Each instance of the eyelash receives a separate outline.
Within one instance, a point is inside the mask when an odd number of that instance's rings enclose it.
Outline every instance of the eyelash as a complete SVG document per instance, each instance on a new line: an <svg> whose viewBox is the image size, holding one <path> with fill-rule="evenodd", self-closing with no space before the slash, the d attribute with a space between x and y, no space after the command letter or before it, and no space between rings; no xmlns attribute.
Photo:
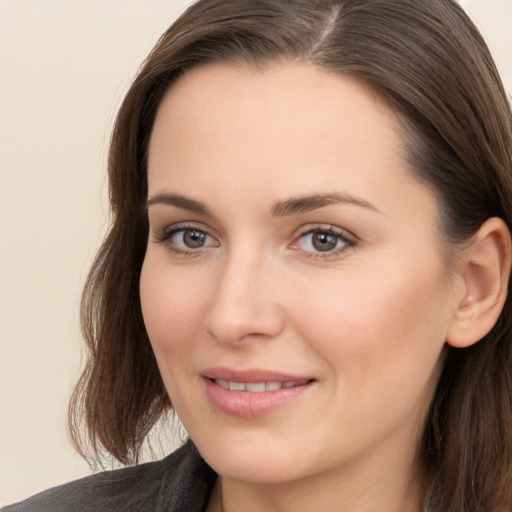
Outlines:
<svg viewBox="0 0 512 512"><path fill-rule="evenodd" d="M334 259L347 250L356 246L356 241L354 237L346 233L346 231L331 225L318 225L316 226L306 226L301 228L291 244L287 246L293 250L301 251L304 256L311 259L319 259L323 260ZM165 229L159 234L155 236L154 242L164 244L173 253L183 257L200 255L208 246L195 249L189 249L179 248L176 244L172 242L172 237L180 233L192 232L194 231L202 234L216 242L215 246L218 248L219 244L213 236L209 235L207 230L203 227L192 224L178 224ZM336 239L336 245L340 242L344 245L324 252L312 250L303 250L298 247L299 242L307 236L313 236L316 234L324 234L332 236Z"/></svg>

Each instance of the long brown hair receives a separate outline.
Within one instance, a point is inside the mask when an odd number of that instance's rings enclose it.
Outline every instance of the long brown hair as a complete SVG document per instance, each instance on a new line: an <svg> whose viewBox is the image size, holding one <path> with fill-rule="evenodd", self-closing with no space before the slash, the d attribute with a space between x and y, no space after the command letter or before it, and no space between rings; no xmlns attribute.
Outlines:
<svg viewBox="0 0 512 512"><path fill-rule="evenodd" d="M507 97L484 40L455 0L200 0L188 9L160 38L129 90L119 112L112 137L109 161L109 182L113 224L88 276L82 300L82 327L89 351L88 363L76 387L70 405L70 429L77 448L85 455L88 444L96 458L107 452L123 463L135 462L146 435L163 413L172 409L145 331L139 300L139 279L148 236L146 163L148 143L158 106L168 89L187 70L205 63L244 63L261 68L282 59L309 62L325 70L362 81L389 103L403 124L411 173L434 190L441 208L441 231L449 247L471 238L485 220L498 215L512 228L512 116ZM419 465L430 478L429 504L432 510L447 512L497 511L512 506L512 306L508 299L496 327L481 341L468 349L447 349L446 360L419 449Z"/></svg>

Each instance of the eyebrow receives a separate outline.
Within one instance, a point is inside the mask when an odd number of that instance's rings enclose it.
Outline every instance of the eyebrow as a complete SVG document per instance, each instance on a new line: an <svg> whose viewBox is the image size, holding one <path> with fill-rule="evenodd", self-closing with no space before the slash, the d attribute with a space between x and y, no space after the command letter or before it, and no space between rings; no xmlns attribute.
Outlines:
<svg viewBox="0 0 512 512"><path fill-rule="evenodd" d="M148 199L147 208L156 205L165 205L172 206L198 214L211 216L211 213L207 207L202 203L179 194L164 193L160 193Z"/></svg>
<svg viewBox="0 0 512 512"><path fill-rule="evenodd" d="M284 216L307 212L335 204L349 204L365 208L378 213L382 213L375 205L361 198L345 193L333 193L329 194L318 194L288 199L284 201L280 201L275 204L272 209L273 216Z"/></svg>
<svg viewBox="0 0 512 512"><path fill-rule="evenodd" d="M271 209L272 216L277 217L309 212L317 209L335 204L347 204L362 207L378 213L382 213L378 208L371 203L361 198L345 193L331 193L329 194L317 194L292 198L285 200L276 202ZM179 194L165 193L160 193L148 199L147 208L156 205L165 205L172 206L192 212L200 215L213 216L207 206L200 202Z"/></svg>

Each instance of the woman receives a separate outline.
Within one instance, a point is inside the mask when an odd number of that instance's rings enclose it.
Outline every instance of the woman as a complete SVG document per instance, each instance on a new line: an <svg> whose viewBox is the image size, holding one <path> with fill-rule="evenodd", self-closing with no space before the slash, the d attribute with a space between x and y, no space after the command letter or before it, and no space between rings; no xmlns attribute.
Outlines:
<svg viewBox="0 0 512 512"><path fill-rule="evenodd" d="M162 461L99 474L46 492L7 510L349 511L503 511L512 508L511 310L507 294L511 264L512 118L508 101L485 43L460 7L452 0L286 0L199 0L159 40L125 98L113 133L109 170L113 225L92 269L84 293L82 319L91 357L71 402L71 430L80 453L98 458L106 452L125 464L135 462L148 431L166 411L175 410L191 437L189 443ZM88 428L85 439L79 434L82 416Z"/></svg>

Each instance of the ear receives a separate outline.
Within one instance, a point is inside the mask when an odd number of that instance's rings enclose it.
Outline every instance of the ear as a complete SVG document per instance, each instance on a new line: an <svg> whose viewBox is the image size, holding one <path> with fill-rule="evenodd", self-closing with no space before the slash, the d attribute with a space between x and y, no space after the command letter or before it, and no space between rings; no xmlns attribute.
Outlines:
<svg viewBox="0 0 512 512"><path fill-rule="evenodd" d="M446 340L449 345L459 348L467 347L476 343L480 340L492 329L499 317L506 299L511 265L511 238L509 230L503 220L498 218L489 218L478 231L474 241L464 254L462 268L458 268L463 282L461 297L459 296L456 310L448 329Z"/></svg>

